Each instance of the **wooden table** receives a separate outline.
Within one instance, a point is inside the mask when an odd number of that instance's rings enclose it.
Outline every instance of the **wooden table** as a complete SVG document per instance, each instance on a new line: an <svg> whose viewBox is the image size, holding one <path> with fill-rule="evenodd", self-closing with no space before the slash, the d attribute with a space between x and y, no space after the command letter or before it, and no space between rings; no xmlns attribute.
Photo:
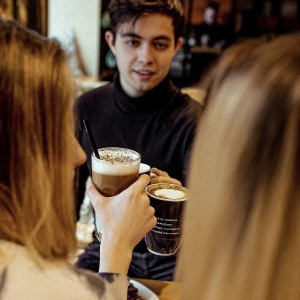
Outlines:
<svg viewBox="0 0 300 300"><path fill-rule="evenodd" d="M174 300L179 299L180 283L176 282L168 281L163 281L146 279L142 279L138 278L138 279L134 278L134 279L147 287L151 290L157 295L160 300Z"/></svg>

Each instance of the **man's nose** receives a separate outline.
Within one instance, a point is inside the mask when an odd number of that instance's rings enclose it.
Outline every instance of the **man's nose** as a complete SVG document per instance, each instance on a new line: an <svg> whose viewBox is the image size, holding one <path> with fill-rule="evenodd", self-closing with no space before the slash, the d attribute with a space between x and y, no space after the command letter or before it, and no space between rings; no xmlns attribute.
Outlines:
<svg viewBox="0 0 300 300"><path fill-rule="evenodd" d="M148 64L152 62L153 62L153 51L150 45L146 44L145 44L140 47L138 55L138 59L139 63Z"/></svg>

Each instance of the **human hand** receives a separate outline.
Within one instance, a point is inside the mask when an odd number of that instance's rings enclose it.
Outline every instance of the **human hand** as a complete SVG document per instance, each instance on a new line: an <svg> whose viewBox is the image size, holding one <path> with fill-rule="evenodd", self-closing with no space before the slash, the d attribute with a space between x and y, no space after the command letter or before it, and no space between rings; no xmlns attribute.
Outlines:
<svg viewBox="0 0 300 300"><path fill-rule="evenodd" d="M122 274L126 274L131 260L133 249L136 245L156 224L156 219L154 215L154 208L150 206L150 201L145 191L145 188L149 182L150 178L148 175L141 175L138 180L123 192L113 197L104 197L99 193L93 184L89 184L87 188L87 193L90 198L95 211L95 215L97 222L100 226L102 234L100 257L101 264L99 270L102 272L113 272Z"/></svg>
<svg viewBox="0 0 300 300"><path fill-rule="evenodd" d="M158 183L169 183L179 185L181 186L182 185L180 181L174 178L170 177L168 173L164 171L160 170L156 168L151 168L151 174L152 172L155 176L151 178L151 184Z"/></svg>

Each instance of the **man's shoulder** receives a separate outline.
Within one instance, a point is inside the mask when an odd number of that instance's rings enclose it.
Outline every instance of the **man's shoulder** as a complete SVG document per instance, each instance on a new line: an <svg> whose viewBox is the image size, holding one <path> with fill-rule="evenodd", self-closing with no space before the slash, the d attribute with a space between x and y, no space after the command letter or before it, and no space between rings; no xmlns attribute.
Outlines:
<svg viewBox="0 0 300 300"><path fill-rule="evenodd" d="M169 112L172 117L172 118L189 121L190 122L194 122L198 120L202 112L203 107L200 101L196 100L186 93L182 92L179 88L175 93L172 103L171 110Z"/></svg>
<svg viewBox="0 0 300 300"><path fill-rule="evenodd" d="M78 102L91 101L95 100L100 99L103 97L105 97L104 99L111 94L113 90L113 86L114 86L112 82L110 82L110 83L88 91L82 94L77 100Z"/></svg>
<svg viewBox="0 0 300 300"><path fill-rule="evenodd" d="M193 108L198 110L202 110L202 106L201 99L200 90L199 90L195 88L191 88L185 89L187 88L183 89L177 89L177 91L175 93L175 102L178 106L193 107Z"/></svg>
<svg viewBox="0 0 300 300"><path fill-rule="evenodd" d="M113 83L109 83L105 85L91 90L86 92L76 99L75 104L75 106L78 111L85 110L89 108L94 108L98 106L108 105L106 103L111 101L113 89Z"/></svg>

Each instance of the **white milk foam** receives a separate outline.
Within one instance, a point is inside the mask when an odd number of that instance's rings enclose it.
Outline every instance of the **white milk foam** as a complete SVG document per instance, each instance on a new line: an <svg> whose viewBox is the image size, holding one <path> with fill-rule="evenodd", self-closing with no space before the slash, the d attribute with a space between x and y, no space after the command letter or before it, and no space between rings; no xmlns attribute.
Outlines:
<svg viewBox="0 0 300 300"><path fill-rule="evenodd" d="M127 153L127 155L124 153L117 153L113 151L111 152L105 152L105 158L100 155L101 159L106 159L107 156L107 160L100 160L93 156L92 157L92 163L93 167L92 167L94 172L99 173L110 175L124 175L129 174L136 173L139 168L139 166L140 160L136 160L136 156L132 156L132 158L130 162L131 155L130 157ZM117 158L117 162L113 162L113 158ZM121 160L123 159L124 161Z"/></svg>
<svg viewBox="0 0 300 300"><path fill-rule="evenodd" d="M175 200L177 199L179 200L184 198L185 197L185 193L183 191L171 189L162 189L164 188L156 190L155 190L153 194L158 197L162 197L162 198Z"/></svg>

